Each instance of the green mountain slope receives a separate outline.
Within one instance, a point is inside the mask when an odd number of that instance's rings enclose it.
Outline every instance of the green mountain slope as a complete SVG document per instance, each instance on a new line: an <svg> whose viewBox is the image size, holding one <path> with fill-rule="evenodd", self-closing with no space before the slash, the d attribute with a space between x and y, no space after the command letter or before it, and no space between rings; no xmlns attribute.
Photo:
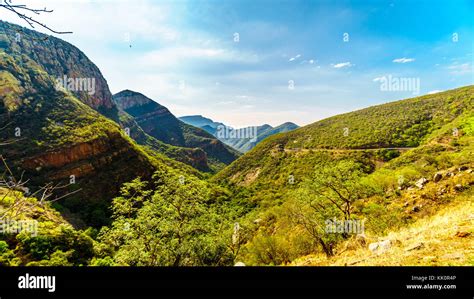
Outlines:
<svg viewBox="0 0 474 299"><path fill-rule="evenodd" d="M341 155L345 154L363 157L388 155L392 157L397 156L402 152L426 142L431 133L453 122L462 115L473 111L474 99L474 87L470 86L444 92L390 103L372 107L322 120L312 124L290 132L269 137L217 175L216 179L227 179L239 183L244 183L246 176L250 176L258 170L260 178L279 176L282 184L289 175L295 174L308 167L296 167L305 164L305 159L325 155ZM292 159L291 163L283 162L288 159Z"/></svg>
<svg viewBox="0 0 474 299"><path fill-rule="evenodd" d="M474 85L435 94L381 105L329 118L291 132L269 137L215 176L214 180L228 186L232 191L235 200L254 204L248 214L239 221L248 233L239 258L247 264L255 265L268 264L286 264L303 256L325 252L330 256L329 264L344 262L338 258L350 246L362 247L367 252L369 243L384 239L388 233L399 230L421 219L431 216L447 205L471 197L474 183ZM324 233L325 220L350 216L351 220L364 221L367 240L360 241L356 235ZM338 191L340 196L334 197L348 199L352 205L343 204L339 207L350 207L343 215L328 198L333 198ZM403 260L398 257L386 256L381 261L387 266L391 260ZM445 246L455 246L447 242L456 242L457 238L444 238ZM432 260L416 264L433 264ZM452 225L463 220L453 219ZM408 242L397 248L412 244ZM407 264L414 260L405 259Z"/></svg>
<svg viewBox="0 0 474 299"><path fill-rule="evenodd" d="M150 178L157 166L171 167L183 172L197 174L194 170L159 153L148 148L142 148L130 139L116 122L102 115L91 106L103 111L110 104L105 94L104 103L100 104L101 98L96 101L91 98L78 99L74 93L56 87L56 69L50 65L53 74L49 74L44 67L22 52L22 48L15 44L14 36L8 36L15 27L1 22L0 41L0 143L7 143L1 147L1 155L6 159L16 176L23 176L32 191L50 182L67 186L57 191L57 195L77 192L56 203L57 208L68 215L69 220L76 225L90 225L99 226L107 222L110 214L109 205L112 198L117 195L122 184L138 177ZM22 35L22 43L35 45L37 36L34 32L29 35ZM37 51L37 55L47 56L47 52ZM111 114L116 108L112 101L112 108L108 110ZM75 67L80 61L68 63ZM46 64L47 60L38 59ZM77 57L68 57L68 61Z"/></svg>
<svg viewBox="0 0 474 299"><path fill-rule="evenodd" d="M222 143L213 136L201 129L186 124L178 119L166 108L152 100L141 94L133 91L126 90L114 95L113 99L121 110L132 116L141 128L149 135L165 143L177 146L189 148L200 148L206 153L210 167L214 170L221 169L224 165L228 165L238 157L238 153ZM206 160L206 157L201 158Z"/></svg>
<svg viewBox="0 0 474 299"><path fill-rule="evenodd" d="M106 81L97 66L89 60L85 54L77 48L66 42L55 37L46 35L20 26L4 22L0 22L0 42L4 51L9 54L20 53L27 56L36 63L47 73L55 79L74 78L85 78L94 80L94 93L86 88L70 90L74 96L95 110L117 122L119 121L118 110L114 103Z"/></svg>

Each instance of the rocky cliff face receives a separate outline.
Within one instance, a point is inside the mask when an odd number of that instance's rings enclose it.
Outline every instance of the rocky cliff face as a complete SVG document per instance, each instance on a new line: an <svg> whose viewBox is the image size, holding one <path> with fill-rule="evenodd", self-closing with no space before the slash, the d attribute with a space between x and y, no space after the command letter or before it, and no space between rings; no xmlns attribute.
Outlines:
<svg viewBox="0 0 474 299"><path fill-rule="evenodd" d="M88 59L86 55L77 48L66 42L57 38L33 31L23 27L3 22L0 22L0 43L4 44L3 50L8 54L20 53L27 56L38 64L50 75L56 80L79 79L85 79L81 85L69 90L81 101L102 114L114 120L118 120L117 114L117 110L107 83L97 66L93 62ZM93 83L93 91L87 88L88 83Z"/></svg>

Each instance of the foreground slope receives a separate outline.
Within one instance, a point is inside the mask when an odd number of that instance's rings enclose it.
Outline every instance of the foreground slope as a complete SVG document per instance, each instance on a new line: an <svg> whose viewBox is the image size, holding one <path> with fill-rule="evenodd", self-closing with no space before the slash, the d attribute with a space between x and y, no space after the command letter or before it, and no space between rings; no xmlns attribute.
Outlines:
<svg viewBox="0 0 474 299"><path fill-rule="evenodd" d="M379 236L368 234L363 243L352 240L341 245L341 254L333 258L328 259L322 255L309 255L295 260L291 265L302 266L326 266L330 265L339 266L434 266L461 266L465 265L474 266L474 249L472 245L474 241L474 194L471 192L464 195L458 196L456 200L443 207L432 216L421 219L405 227L393 231L388 234ZM366 242L388 242L390 245L384 250L371 251L367 246Z"/></svg>

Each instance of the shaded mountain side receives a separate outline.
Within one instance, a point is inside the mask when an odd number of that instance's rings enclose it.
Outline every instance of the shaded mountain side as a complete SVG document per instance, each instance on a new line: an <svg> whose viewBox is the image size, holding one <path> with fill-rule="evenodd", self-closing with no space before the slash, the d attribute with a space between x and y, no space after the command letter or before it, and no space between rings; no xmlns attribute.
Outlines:
<svg viewBox="0 0 474 299"><path fill-rule="evenodd" d="M108 222L110 200L117 195L121 185L137 177L150 178L156 167L165 166L180 169L184 172L193 172L183 164L171 160L160 154L156 153L152 156L133 142L116 123L104 117L80 101L71 94L54 88L54 78L50 76L37 64L25 55L10 55L0 50L0 129L0 140L7 142L1 147L1 153L17 176L28 180L28 186L32 191L47 183L52 182L67 186L57 192L63 194L80 190L80 191L56 203L59 209L70 215L76 225L87 225L100 226Z"/></svg>
<svg viewBox="0 0 474 299"><path fill-rule="evenodd" d="M248 127L237 129L237 131L243 132L247 132L253 136L247 136L244 133L244 137L240 136L238 138L225 136L227 135L223 131L227 128L232 129L232 128L222 123L216 122L208 118L206 118L200 115L195 115L191 116L185 116L178 118L188 124L198 127L215 136L221 141L242 153L246 153L253 148L260 142L266 138L273 135L290 131L300 127L295 124L288 122L274 128L267 124L256 127Z"/></svg>
<svg viewBox="0 0 474 299"><path fill-rule="evenodd" d="M230 163L238 157L238 153L232 149L225 145L210 134L201 129L186 124L178 119L165 107L141 94L130 90L126 90L117 94L113 97L119 109L130 115L137 123L145 133L165 143L175 146L198 149L202 149L206 154L209 166L212 170L217 170ZM196 158L202 158L199 151L195 150Z"/></svg>
<svg viewBox="0 0 474 299"><path fill-rule="evenodd" d="M139 144L149 149L150 149L150 154L154 155L156 153L163 154L170 158L191 166L201 171L207 172L211 171L206 153L200 148L190 148L175 146L165 143L145 133L132 116L123 111L119 112L123 131L127 130L131 138L135 140Z"/></svg>

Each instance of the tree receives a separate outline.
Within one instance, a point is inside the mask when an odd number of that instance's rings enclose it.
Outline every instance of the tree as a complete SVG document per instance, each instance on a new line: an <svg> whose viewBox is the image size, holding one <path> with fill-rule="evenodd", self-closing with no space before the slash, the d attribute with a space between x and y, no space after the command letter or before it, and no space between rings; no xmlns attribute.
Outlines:
<svg viewBox="0 0 474 299"><path fill-rule="evenodd" d="M353 208L355 201L368 195L371 189L362 179L365 175L360 164L350 161L340 161L333 165L328 164L316 170L311 179L304 182L300 188L295 193L296 199L291 206L289 210L289 215L291 220L298 225L302 226L309 235L314 238L328 257L334 255L334 247L338 240L342 238L347 238L348 234L345 232L339 235L327 231L327 221L333 219L351 220L353 217Z"/></svg>
<svg viewBox="0 0 474 299"><path fill-rule="evenodd" d="M148 183L137 179L122 188L122 196L113 200L113 222L111 227L102 229L99 239L102 243L102 247L108 249L117 264L136 266L181 266L204 265L232 265L233 257L225 241L221 238L223 225L222 220L217 214L215 208L209 200L209 188L205 183L192 177L179 176L170 170L156 174L153 192L146 190Z"/></svg>

